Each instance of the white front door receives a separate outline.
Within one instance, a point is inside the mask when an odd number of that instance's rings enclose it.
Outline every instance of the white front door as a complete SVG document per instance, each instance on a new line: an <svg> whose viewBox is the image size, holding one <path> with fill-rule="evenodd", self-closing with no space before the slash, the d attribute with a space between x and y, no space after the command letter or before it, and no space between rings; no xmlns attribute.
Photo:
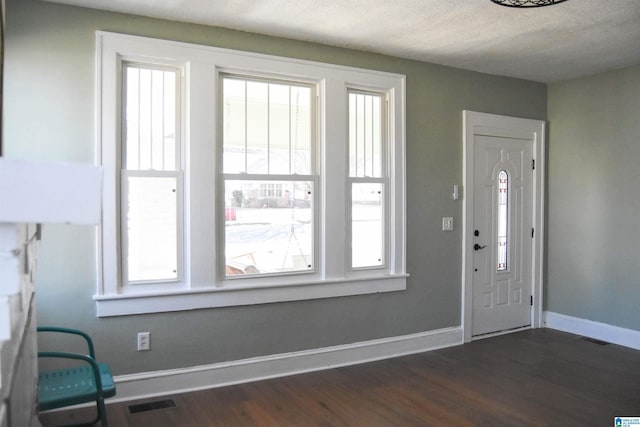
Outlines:
<svg viewBox="0 0 640 427"><path fill-rule="evenodd" d="M474 339L527 327L542 327L542 286L544 235L544 153L545 125L543 121L519 118L469 111L463 111L464 137L463 177L462 306L462 321L465 343Z"/></svg>
<svg viewBox="0 0 640 427"><path fill-rule="evenodd" d="M483 135L476 135L474 142L474 179L473 238L469 240L473 246L473 302L472 335L475 336L529 326L531 322L532 268L532 247L533 165L532 161L533 141L529 139L521 139Z"/></svg>

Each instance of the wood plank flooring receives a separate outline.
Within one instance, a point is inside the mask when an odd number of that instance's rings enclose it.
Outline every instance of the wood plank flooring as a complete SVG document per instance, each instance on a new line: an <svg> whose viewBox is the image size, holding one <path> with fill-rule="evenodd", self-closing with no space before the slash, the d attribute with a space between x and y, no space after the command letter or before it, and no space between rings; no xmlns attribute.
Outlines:
<svg viewBox="0 0 640 427"><path fill-rule="evenodd" d="M289 426L329 427L346 426L564 426L612 426L614 416L640 416L640 351L614 345L602 345L578 339L573 335L546 329L537 329L477 341L456 347L376 362L300 375L165 397L108 405L109 426L116 427ZM83 409L41 415L43 426L75 422L92 414ZM176 406L130 414L129 406L172 398Z"/></svg>

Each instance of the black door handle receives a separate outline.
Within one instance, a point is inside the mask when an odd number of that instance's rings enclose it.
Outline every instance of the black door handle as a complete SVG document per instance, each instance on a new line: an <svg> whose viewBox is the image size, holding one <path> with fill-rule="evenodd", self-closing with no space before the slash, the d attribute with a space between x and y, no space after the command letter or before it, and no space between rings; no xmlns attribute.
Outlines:
<svg viewBox="0 0 640 427"><path fill-rule="evenodd" d="M484 245L482 246L477 243L475 245L474 243L473 249L477 251L478 250L482 249L486 247L486 245Z"/></svg>

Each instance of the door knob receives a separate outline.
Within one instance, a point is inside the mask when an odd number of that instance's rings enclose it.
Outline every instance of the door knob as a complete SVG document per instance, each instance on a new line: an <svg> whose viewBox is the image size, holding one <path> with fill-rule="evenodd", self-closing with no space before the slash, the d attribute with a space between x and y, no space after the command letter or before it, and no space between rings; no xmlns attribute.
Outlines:
<svg viewBox="0 0 640 427"><path fill-rule="evenodd" d="M486 247L486 245L484 245L482 246L477 243L475 245L474 243L473 249L477 251L478 250L482 249Z"/></svg>

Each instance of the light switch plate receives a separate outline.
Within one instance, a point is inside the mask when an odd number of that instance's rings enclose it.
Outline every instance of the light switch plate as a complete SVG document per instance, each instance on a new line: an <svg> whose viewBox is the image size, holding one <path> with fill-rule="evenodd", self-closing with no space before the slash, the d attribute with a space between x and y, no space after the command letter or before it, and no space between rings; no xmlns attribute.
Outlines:
<svg viewBox="0 0 640 427"><path fill-rule="evenodd" d="M442 231L453 231L453 217L443 217L442 222Z"/></svg>

